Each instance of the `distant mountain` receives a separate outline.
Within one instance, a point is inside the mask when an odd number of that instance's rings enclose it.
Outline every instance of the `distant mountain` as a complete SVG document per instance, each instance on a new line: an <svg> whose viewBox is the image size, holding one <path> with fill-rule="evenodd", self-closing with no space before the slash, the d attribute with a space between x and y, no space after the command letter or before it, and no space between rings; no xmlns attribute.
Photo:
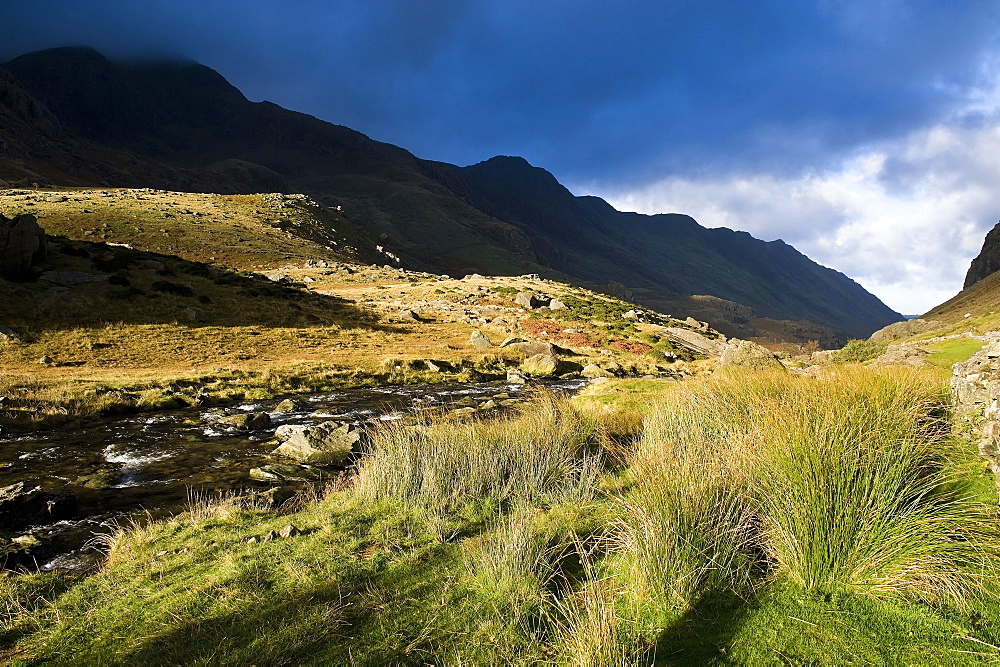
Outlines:
<svg viewBox="0 0 1000 667"><path fill-rule="evenodd" d="M193 62L114 63L89 48L63 48L27 54L5 64L11 75L0 81L0 114L31 107L26 132L45 133L48 151L27 140L0 156L0 178L15 183L108 184L226 192L296 191L306 193L325 204L342 206L346 215L414 268L458 274L475 272L501 274L537 272L633 298L639 304L706 320L730 335L841 342L848 337L861 337L901 317L846 276L818 265L782 241L764 242L739 231L703 228L688 216L674 214L650 216L619 212L598 197L575 197L549 173L519 158L497 157L467 168L420 159L400 148L373 140L358 132L265 102L253 103L215 71ZM16 101L3 96L5 89L15 90Z"/></svg>

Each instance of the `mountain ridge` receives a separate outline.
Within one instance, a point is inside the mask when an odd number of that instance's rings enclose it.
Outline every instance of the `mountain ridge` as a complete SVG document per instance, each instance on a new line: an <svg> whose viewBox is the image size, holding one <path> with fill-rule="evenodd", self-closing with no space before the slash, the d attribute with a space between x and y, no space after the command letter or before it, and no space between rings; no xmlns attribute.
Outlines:
<svg viewBox="0 0 1000 667"><path fill-rule="evenodd" d="M266 102L251 102L216 71L193 62L116 64L92 49L65 48L26 54L5 64L19 84L96 155L101 150L125 151L143 165L162 164L162 177L148 180L177 189L304 192L327 205L341 205L346 214L413 268L448 273L540 274L634 296L637 304L682 313L691 308L729 335L754 336L762 322L814 323L820 328L801 335L826 336L826 344L863 336L901 317L844 275L816 264L787 244L775 245L726 228L708 230L684 214L643 215L618 211L599 197L572 195L552 174L520 158L499 156L467 167L420 159L402 148L373 140L362 133ZM127 185L128 174L104 169L103 182ZM77 179L91 177L80 165Z"/></svg>

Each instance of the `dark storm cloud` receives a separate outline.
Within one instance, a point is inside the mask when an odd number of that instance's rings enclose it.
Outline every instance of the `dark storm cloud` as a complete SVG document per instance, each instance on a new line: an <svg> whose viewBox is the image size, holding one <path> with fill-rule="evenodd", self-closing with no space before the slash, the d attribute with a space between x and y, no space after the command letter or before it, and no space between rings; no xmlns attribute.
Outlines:
<svg viewBox="0 0 1000 667"><path fill-rule="evenodd" d="M170 55L190 57L220 71L252 99L267 99L403 146L420 156L467 164L501 153L523 155L568 182L622 183L675 173L757 170L780 173L818 165L857 145L901 135L948 112L955 89L966 89L980 73L982 53L996 46L997 4L992 2L766 2L524 1L276 2L54 0L5 4L0 37L3 59L28 50L71 44L89 44L113 57Z"/></svg>

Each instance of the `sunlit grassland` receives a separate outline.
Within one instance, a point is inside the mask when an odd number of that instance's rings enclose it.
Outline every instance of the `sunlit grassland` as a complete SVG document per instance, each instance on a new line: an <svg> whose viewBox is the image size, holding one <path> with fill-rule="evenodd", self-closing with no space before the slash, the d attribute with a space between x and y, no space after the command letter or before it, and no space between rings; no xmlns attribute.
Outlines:
<svg viewBox="0 0 1000 667"><path fill-rule="evenodd" d="M391 664L690 664L841 663L967 664L1000 659L997 505L972 446L950 436L946 393L936 373L839 367L817 378L752 375L649 385L621 382L616 393L640 392L648 407L624 401L631 418L608 410L607 404L542 397L521 412L493 420L460 422L444 417L406 426L391 424L378 428L352 482L329 489L321 500L302 499L278 513L243 509L231 499L205 503L174 519L123 530L108 539L109 559L100 572L84 578L37 574L3 578L7 614L2 637L10 659L45 661L184 663L213 662ZM299 537L247 542L290 523L304 531Z"/></svg>
<svg viewBox="0 0 1000 667"><path fill-rule="evenodd" d="M935 366L950 371L953 364L966 360L985 345L983 341L973 338L956 338L928 344L924 347L931 352L925 359Z"/></svg>
<svg viewBox="0 0 1000 667"><path fill-rule="evenodd" d="M635 326L616 322L604 328L591 326L587 318L597 313L623 313L630 306L612 298L531 276L455 279L360 263L386 260L341 213L294 195L222 195L111 189L106 190L0 191L0 209L9 215L32 211L50 236L46 269L102 278L82 285L0 281L0 325L13 332L15 340L0 340L0 390L7 401L0 409L0 425L23 429L123 412L272 397L366 384L463 381L486 375L498 378L519 361L502 352L477 350L468 343L472 328L482 328L499 343L519 326L509 321L496 326L467 307L514 307L513 294L531 289L573 301L575 310L548 313L554 323L542 338L582 351L576 362L616 360L634 373L657 372L655 360L616 350L597 351L618 339L640 336ZM432 301L443 307L414 321L399 317L400 311ZM564 340L561 330L576 327L578 340ZM432 372L423 360L433 360L448 372ZM276 283L263 275L280 268Z"/></svg>

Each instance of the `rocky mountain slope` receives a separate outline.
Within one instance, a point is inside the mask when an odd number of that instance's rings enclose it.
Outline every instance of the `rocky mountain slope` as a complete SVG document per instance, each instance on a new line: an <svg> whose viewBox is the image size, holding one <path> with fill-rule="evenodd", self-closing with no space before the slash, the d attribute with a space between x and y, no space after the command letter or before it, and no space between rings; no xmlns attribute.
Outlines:
<svg viewBox="0 0 1000 667"><path fill-rule="evenodd" d="M517 158L496 158L467 168L419 159L401 148L378 142L358 132L265 102L252 103L215 71L193 62L115 64L90 49L67 48L27 54L6 64L0 106L5 114L31 112L18 121L27 127L0 136L8 144L0 177L15 183L149 185L180 190L226 192L302 192L329 206L341 206L345 215L410 268L456 274L479 273L516 275L535 272L631 298L640 304L707 320L729 335L798 340L818 339L828 344L860 336L901 318L849 278L815 263L780 241L767 243L728 229L705 229L685 215L648 216L618 212L598 197L574 197L552 175ZM44 142L17 140L32 133L48 133Z"/></svg>
<svg viewBox="0 0 1000 667"><path fill-rule="evenodd" d="M966 275L963 288L967 288L990 275L1000 270L1000 222L987 233L980 255L974 258Z"/></svg>

